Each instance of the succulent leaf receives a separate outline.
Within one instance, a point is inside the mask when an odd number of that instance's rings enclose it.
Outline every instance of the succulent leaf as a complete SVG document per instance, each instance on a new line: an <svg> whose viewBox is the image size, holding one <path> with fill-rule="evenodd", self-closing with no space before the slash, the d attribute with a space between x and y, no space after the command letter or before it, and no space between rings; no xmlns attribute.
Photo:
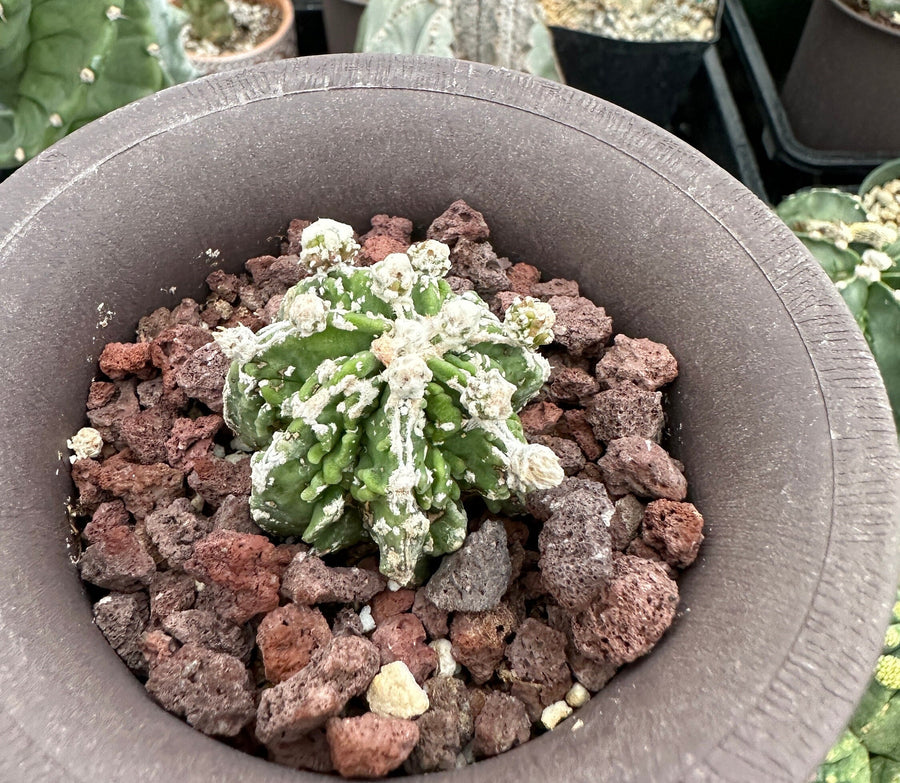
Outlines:
<svg viewBox="0 0 900 783"><path fill-rule="evenodd" d="M869 284L866 306L867 318L867 336L871 349L883 378L894 413L895 422L900 430L900 303L890 288L880 281Z"/></svg>
<svg viewBox="0 0 900 783"><path fill-rule="evenodd" d="M812 783L871 783L869 756L866 749L852 732L846 730L829 752L824 762L820 767Z"/></svg>
<svg viewBox="0 0 900 783"><path fill-rule="evenodd" d="M775 210L779 217L794 231L807 231L806 225L811 221L848 224L867 221L867 213L856 196L839 190L823 188L813 188L790 195L778 205Z"/></svg>
<svg viewBox="0 0 900 783"><path fill-rule="evenodd" d="M526 443L516 412L544 385L550 367L534 348L552 337L552 311L545 303L531 301L511 308L511 315L501 322L475 294L456 295L442 277L449 270L449 247L433 241L414 244L406 253L394 253L370 267L350 267L358 249L349 226L322 219L303 231L300 258L310 274L285 294L276 321L255 334L244 326L221 331L215 338L232 361L224 394L224 417L243 443L253 450L251 512L259 526L279 535L298 535L323 553L369 538L380 546L382 572L403 585L415 579L424 558L451 552L463 544L467 520L460 499L463 492L477 492L490 501L520 500L529 490L557 485L564 478L557 457L546 447Z"/></svg>

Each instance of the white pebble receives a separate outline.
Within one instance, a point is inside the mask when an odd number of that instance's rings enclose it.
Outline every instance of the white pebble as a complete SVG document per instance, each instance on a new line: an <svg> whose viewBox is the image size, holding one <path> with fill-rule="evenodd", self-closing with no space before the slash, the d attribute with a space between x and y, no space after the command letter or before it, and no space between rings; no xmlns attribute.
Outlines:
<svg viewBox="0 0 900 783"><path fill-rule="evenodd" d="M442 638L431 642L428 646L435 650L438 656L437 676L444 676L451 677L461 672L461 667L454 658L452 654L452 643L447 638Z"/></svg>
<svg viewBox="0 0 900 783"><path fill-rule="evenodd" d="M90 427L83 427L72 438L67 440L66 446L75 453L69 458L72 463L79 459L98 457L102 453L103 440L99 431Z"/></svg>
<svg viewBox="0 0 900 783"><path fill-rule="evenodd" d="M359 612L359 616L363 632L368 633L376 629L376 623L372 615L371 607L369 605L365 605Z"/></svg>
<svg viewBox="0 0 900 783"><path fill-rule="evenodd" d="M565 701L561 700L550 704L542 711L540 721L545 728L552 730L562 721L571 715L574 710Z"/></svg>
<svg viewBox="0 0 900 783"><path fill-rule="evenodd" d="M576 708L581 707L590 700L591 696L590 692L580 683L575 683L565 695L565 700L571 707Z"/></svg>
<svg viewBox="0 0 900 783"><path fill-rule="evenodd" d="M406 664L401 661L396 661L383 666L369 686L366 696L371 711L382 716L411 719L422 715L430 706L427 694L416 682Z"/></svg>

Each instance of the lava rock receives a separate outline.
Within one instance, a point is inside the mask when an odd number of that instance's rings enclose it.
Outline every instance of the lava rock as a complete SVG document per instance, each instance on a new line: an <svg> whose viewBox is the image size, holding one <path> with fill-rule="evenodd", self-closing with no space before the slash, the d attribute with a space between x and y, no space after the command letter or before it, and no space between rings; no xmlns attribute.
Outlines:
<svg viewBox="0 0 900 783"><path fill-rule="evenodd" d="M664 561L674 568L685 568L696 559L703 536L702 532L704 521L702 516L693 504L661 499L650 502L644 512L642 523L642 540L649 546L658 552Z"/></svg>
<svg viewBox="0 0 900 783"><path fill-rule="evenodd" d="M325 618L317 608L287 604L267 613L260 623L256 639L262 656L266 678L270 683L279 683L294 675L309 663L314 653L332 640L332 633Z"/></svg>
<svg viewBox="0 0 900 783"><path fill-rule="evenodd" d="M554 342L564 347L575 357L592 357L600 354L612 334L612 319L608 317L602 307L598 307L590 300L583 297L553 296L548 302L557 317L553 328Z"/></svg>
<svg viewBox="0 0 900 783"><path fill-rule="evenodd" d="M610 442L606 452L598 462L605 483L610 493L617 496L631 493L641 497L664 498L677 501L685 500L687 483L679 465L657 444L641 437L624 437Z"/></svg>
<svg viewBox="0 0 900 783"><path fill-rule="evenodd" d="M625 437L639 437L659 442L664 424L664 413L662 405L662 393L655 391L647 391L629 384L609 390L598 392L587 400L585 410L586 419L591 426L596 437L603 442L608 442Z"/></svg>
<svg viewBox="0 0 900 783"><path fill-rule="evenodd" d="M349 603L365 603L387 587L387 581L385 577L379 573L355 567L351 568L333 568L328 566L318 557L305 553L299 553L292 561L284 575L282 587L283 595L296 603L309 605L334 602Z"/></svg>
<svg viewBox="0 0 900 783"><path fill-rule="evenodd" d="M613 345L596 365L596 378L607 388L615 388L629 383L645 390L653 391L673 381L678 375L677 362L665 345L642 338L633 339L621 334L615 336Z"/></svg>
<svg viewBox="0 0 900 783"><path fill-rule="evenodd" d="M531 735L531 723L524 704L514 697L499 691L492 691L487 696L484 704L475 721L473 752L477 758L495 756L527 741Z"/></svg>
<svg viewBox="0 0 900 783"><path fill-rule="evenodd" d="M506 603L502 603L495 608L482 612L459 612L454 615L450 629L450 639L452 643L452 652L455 659L468 670L476 684L483 684L492 677L497 667L503 659L506 647L519 622L515 612Z"/></svg>
<svg viewBox="0 0 900 783"><path fill-rule="evenodd" d="M351 778L380 778L400 766L406 760L419 738L419 729L413 721L380 716L370 712L357 717L330 719L325 726L333 765L341 776Z"/></svg>
<svg viewBox="0 0 900 783"><path fill-rule="evenodd" d="M188 498L178 498L166 507L159 509L148 515L144 521L144 526L158 552L171 568L179 568L192 557L195 544L212 532L212 521L197 513Z"/></svg>
<svg viewBox="0 0 900 783"><path fill-rule="evenodd" d="M392 616L382 621L371 635L372 642L379 648L382 665L397 661L403 661L417 682L421 685L430 673L434 671L438 662L437 653L425 643L426 633L422 622L413 614L405 613Z"/></svg>
<svg viewBox="0 0 900 783"><path fill-rule="evenodd" d="M253 638L248 629L218 617L215 613L206 610L189 609L181 611L171 612L162 622L163 629L171 636L184 644L194 644L215 652L226 653L248 664L253 646Z"/></svg>
<svg viewBox="0 0 900 783"><path fill-rule="evenodd" d="M94 621L118 655L131 670L142 675L147 673L147 667L143 652L143 633L150 617L148 597L143 592L133 593L122 593L112 592L95 603L93 607Z"/></svg>

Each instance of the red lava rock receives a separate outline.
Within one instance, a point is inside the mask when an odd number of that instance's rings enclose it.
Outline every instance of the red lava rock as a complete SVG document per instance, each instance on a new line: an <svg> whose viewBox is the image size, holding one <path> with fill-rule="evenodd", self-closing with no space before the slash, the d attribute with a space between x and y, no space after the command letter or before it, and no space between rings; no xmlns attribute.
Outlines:
<svg viewBox="0 0 900 783"><path fill-rule="evenodd" d="M143 635L143 654L148 666L152 667L164 660L171 657L180 647L177 642L161 630L146 631Z"/></svg>
<svg viewBox="0 0 900 783"><path fill-rule="evenodd" d="M490 301L489 306L492 313L502 320L505 320L505 314L508 309L517 299L521 299L520 295L512 291L504 290L500 290Z"/></svg>
<svg viewBox="0 0 900 783"><path fill-rule="evenodd" d="M216 597L221 616L241 625L255 615L271 611L279 605L279 579L273 563L275 547L266 537L221 530L214 532L195 544L192 558L184 563L184 570L207 585L220 588Z"/></svg>
<svg viewBox="0 0 900 783"><path fill-rule="evenodd" d="M586 465L586 457L576 442L570 439L548 435L537 437L536 442L546 446L555 453L566 476L573 476L580 472Z"/></svg>
<svg viewBox="0 0 900 783"><path fill-rule="evenodd" d="M567 660L571 671L576 680L592 693L599 691L612 679L618 669L617 665L608 662L596 661L583 655L576 650L573 644L568 644L567 649Z"/></svg>
<svg viewBox="0 0 900 783"><path fill-rule="evenodd" d="M178 324L162 332L150 342L150 355L154 366L166 373L173 370L177 370L190 356L195 350L212 341L212 336L208 329L186 324Z"/></svg>
<svg viewBox="0 0 900 783"><path fill-rule="evenodd" d="M452 291L457 294L461 294L467 291L474 291L475 289L474 283L470 280L466 278L453 275L449 275L445 278Z"/></svg>
<svg viewBox="0 0 900 783"><path fill-rule="evenodd" d="M587 460L592 461L597 459L602 453L602 448L597 439L591 426L588 422L584 411L580 409L571 409L564 412L559 429L560 434L566 435L575 441L585 456Z"/></svg>
<svg viewBox="0 0 900 783"><path fill-rule="evenodd" d="M158 509L146 517L144 521L145 529L156 548L169 566L175 568L180 567L193 555L195 543L202 539L212 531L212 524L211 520L197 513L187 498L178 498L166 507Z"/></svg>
<svg viewBox="0 0 900 783"><path fill-rule="evenodd" d="M106 443L123 445L120 436L120 429L123 420L139 412L140 408L135 389L136 385L133 379L118 381L114 384L118 392L105 405L88 411L87 417L92 427L98 430Z"/></svg>
<svg viewBox="0 0 900 783"><path fill-rule="evenodd" d="M365 634L360 616L350 607L346 606L339 610L334 619L332 626L332 633L335 637L351 635L356 636L364 636Z"/></svg>
<svg viewBox="0 0 900 783"><path fill-rule="evenodd" d="M389 237L406 246L410 246L413 227L412 221L406 218L379 214L372 217L370 221L371 229L359 239L361 243L374 236L382 236Z"/></svg>
<svg viewBox="0 0 900 783"><path fill-rule="evenodd" d="M579 652L592 659L618 665L632 661L649 652L673 621L678 601L678 589L661 564L629 555L618 555L614 561L612 578L599 597L584 611L572 619L573 640Z"/></svg>
<svg viewBox="0 0 900 783"><path fill-rule="evenodd" d="M332 633L325 618L318 609L288 603L268 613L260 623L256 639L262 655L267 680L272 683L282 682L304 668L309 662L314 652L331 641Z"/></svg>
<svg viewBox="0 0 900 783"><path fill-rule="evenodd" d="M195 644L211 651L229 654L242 661L245 665L249 662L253 644L253 638L248 629L224 620L208 610L192 609L172 612L162 620L163 630L183 644Z"/></svg>
<svg viewBox="0 0 900 783"><path fill-rule="evenodd" d="M149 620L149 603L147 597L143 592L133 593L124 593L112 592L95 603L93 607L94 621L118 655L129 668L139 674L146 674L147 667L143 652L143 633Z"/></svg>
<svg viewBox="0 0 900 783"><path fill-rule="evenodd" d="M403 253L408 249L409 245L390 236L384 235L373 235L368 237L362 242L355 266L369 266L382 260L387 256L393 253Z"/></svg>
<svg viewBox="0 0 900 783"><path fill-rule="evenodd" d="M146 687L151 696L168 711L184 717L191 726L206 734L213 735L234 736L253 719L255 711L252 685L247 670L237 658L223 653L216 653L194 644L187 644L174 653L151 664Z"/></svg>
<svg viewBox="0 0 900 783"><path fill-rule="evenodd" d="M83 535L86 541L90 543L95 543L103 540L110 530L115 527L126 526L130 523L131 518L121 500L103 502L93 514L91 519L84 528Z"/></svg>
<svg viewBox="0 0 900 783"><path fill-rule="evenodd" d="M610 441L606 452L598 462L605 483L610 493L617 496L631 493L641 497L665 498L681 502L686 496L687 484L679 465L657 444L647 439L631 436Z"/></svg>
<svg viewBox="0 0 900 783"><path fill-rule="evenodd" d="M525 435L529 437L535 437L552 433L563 415L563 410L552 402L540 401L528 405L519 414Z"/></svg>
<svg viewBox="0 0 900 783"><path fill-rule="evenodd" d="M202 496L205 501L216 509L228 495L250 495L250 481L251 467L249 458L244 458L237 462L233 462L215 457L198 457L192 461L193 469L187 477L187 483L195 491Z"/></svg>
<svg viewBox="0 0 900 783"><path fill-rule="evenodd" d="M359 568L330 568L318 557L301 552L294 558L284 575L282 589L283 595L296 603L310 605L321 603L339 602L343 603L368 602L376 594L387 587L387 579L379 573Z"/></svg>
<svg viewBox="0 0 900 783"><path fill-rule="evenodd" d="M130 452L122 451L103 462L96 474L96 480L99 487L114 496L122 499L127 509L138 519L142 519L159 506L165 506L184 494L183 473L163 463L147 465L132 462Z"/></svg>
<svg viewBox="0 0 900 783"><path fill-rule="evenodd" d="M488 226L482 214L468 205L462 200L457 200L450 205L447 210L435 219L426 231L427 238L444 242L452 247L460 237L476 242L488 239L490 234Z"/></svg>
<svg viewBox="0 0 900 783"><path fill-rule="evenodd" d="M188 473L193 469L194 460L201 457L210 457L216 433L225 425L221 416L214 414L195 418L182 417L172 420L169 436L165 442L165 457L170 465Z"/></svg>
<svg viewBox="0 0 900 783"><path fill-rule="evenodd" d="M215 342L211 342L199 347L179 366L175 373L175 381L190 398L196 399L203 403L214 412L221 413L223 405L222 397L225 380L230 365L230 361Z"/></svg>
<svg viewBox="0 0 900 783"><path fill-rule="evenodd" d="M289 224L284 241L283 240L281 250L283 254L299 254L301 250L301 238L303 229L309 226L311 222L307 220L299 219L292 219Z"/></svg>
<svg viewBox="0 0 900 783"><path fill-rule="evenodd" d="M311 730L324 725L328 718L336 716L351 698L364 692L380 667L380 657L377 647L366 639L353 636L336 637L327 645L314 653L308 665L288 679L262 692L257 714L256 734L264 744L291 742Z"/></svg>
<svg viewBox="0 0 900 783"><path fill-rule="evenodd" d="M703 537L702 531L704 520L693 504L662 499L649 502L644 512L642 523L642 540L649 546L658 552L669 565L678 568L685 568L695 560Z"/></svg>
<svg viewBox="0 0 900 783"><path fill-rule="evenodd" d="M655 549L651 547L641 538L636 538L628 544L625 550L625 554L637 557L657 563L663 567L667 575L672 579L676 579L677 571L663 559L662 555Z"/></svg>
<svg viewBox="0 0 900 783"><path fill-rule="evenodd" d="M449 711L432 707L415 721L419 734L419 738L404 766L404 770L411 774L455 769L457 757L464 744L460 739L456 717Z"/></svg>
<svg viewBox="0 0 900 783"><path fill-rule="evenodd" d="M450 629L450 639L452 643L452 654L456 661L468 669L475 684L482 684L489 680L502 660L509 640L516 629L518 622L516 615L506 603L502 603L494 609L482 612L459 612L454 615Z"/></svg>
<svg viewBox="0 0 900 783"><path fill-rule="evenodd" d="M644 390L653 391L671 382L677 377L678 371L677 362L665 345L643 338L633 339L620 334L615 336L613 345L596 365L596 378L607 388L616 388L626 384L632 384Z"/></svg>
<svg viewBox="0 0 900 783"><path fill-rule="evenodd" d="M477 758L494 756L507 751L516 746L527 741L531 735L531 723L524 704L513 696L497 691L492 691L487 695L484 705L475 721L473 752Z"/></svg>
<svg viewBox="0 0 900 783"><path fill-rule="evenodd" d="M245 263L245 267L250 274L255 285L263 289L269 297L278 292L282 293L297 283L306 276L306 270L299 264L299 252L283 254L277 258L269 255L250 259Z"/></svg>
<svg viewBox="0 0 900 783"><path fill-rule="evenodd" d="M453 247L450 254L451 268L450 273L455 276L466 278L472 281L476 292L487 301L500 292L508 290L510 285L507 277L503 270L503 262L497 256L487 242L475 242L465 238L459 238Z"/></svg>
<svg viewBox="0 0 900 783"><path fill-rule="evenodd" d="M150 347L148 343L109 343L104 346L99 359L99 366L101 371L113 380L123 379L130 375L136 375L142 378L148 378L156 372L151 364Z"/></svg>
<svg viewBox="0 0 900 783"><path fill-rule="evenodd" d="M471 692L462 681L456 677L437 676L430 679L423 686L429 699L430 709L441 710L451 713L456 721L457 732L463 745L471 739L474 731L474 716L470 698Z"/></svg>
<svg viewBox="0 0 900 783"><path fill-rule="evenodd" d="M550 383L548 391L554 401L569 404L576 404L599 391L599 384L593 376L581 367L557 367L551 372Z"/></svg>
<svg viewBox="0 0 900 783"><path fill-rule="evenodd" d="M100 381L96 381L91 383L86 405L88 411L103 407L110 402L117 393L118 387L113 383Z"/></svg>
<svg viewBox="0 0 900 783"><path fill-rule="evenodd" d="M296 769L324 773L330 772L334 770L329 747L324 729L315 729L293 741L279 744L275 742L271 743L267 746L270 760L280 765Z"/></svg>
<svg viewBox="0 0 900 783"><path fill-rule="evenodd" d="M585 402L585 415L597 438L602 441L607 442L624 437L639 437L659 442L664 424L664 413L662 405L662 393L654 391L646 391L631 385L624 385L617 388L599 392Z"/></svg>
<svg viewBox="0 0 900 783"><path fill-rule="evenodd" d="M237 532L261 535L262 531L252 520L247 495L227 495L223 499L211 518L214 530L232 530Z"/></svg>
<svg viewBox="0 0 900 783"><path fill-rule="evenodd" d="M427 677L437 666L438 660L437 653L425 643L426 633L422 622L414 615L407 613L392 616L384 620L371 635L371 641L379 648L382 665L398 661L404 662L417 682L421 685Z"/></svg>
<svg viewBox="0 0 900 783"><path fill-rule="evenodd" d="M577 488L561 497L539 534L540 567L543 584L564 609L571 611L583 609L597 596L608 580L613 570L609 521L614 511L613 505L600 485L588 488Z"/></svg>
<svg viewBox="0 0 900 783"><path fill-rule="evenodd" d="M181 572L171 571L161 572L157 571L152 577L148 589L150 601L150 616L154 623L159 623L174 612L182 611L193 608L196 595L194 578Z"/></svg>
<svg viewBox="0 0 900 783"><path fill-rule="evenodd" d="M556 315L556 321L553 327L554 342L565 347L573 356L598 356L601 352L612 334L612 319L607 316L604 309L596 306L588 299L581 297L550 297L548 302Z"/></svg>
<svg viewBox="0 0 900 783"><path fill-rule="evenodd" d="M521 623L512 642L508 646L505 654L513 672L520 680L542 686L539 692L540 704L546 706L562 698L572 685L566 658L566 637L564 633L553 629L536 619L528 618Z"/></svg>
<svg viewBox="0 0 900 783"><path fill-rule="evenodd" d="M626 495L616 501L614 505L615 509L610 522L610 531L613 548L620 551L624 550L639 532L644 512L644 505L633 495Z"/></svg>
<svg viewBox="0 0 900 783"><path fill-rule="evenodd" d="M580 297L579 285L576 281L560 278L555 278L546 282L533 284L531 294L534 298L540 298L545 301L555 296L570 297Z"/></svg>
<svg viewBox="0 0 900 783"><path fill-rule="evenodd" d="M384 590L376 594L370 601L370 607L373 620L378 626L385 620L395 615L410 611L414 603L416 591L405 588L398 590Z"/></svg>
<svg viewBox="0 0 900 783"><path fill-rule="evenodd" d="M172 429L175 413L166 406L157 405L122 419L120 426L120 436L132 453L135 459L143 464L165 463L167 457L166 442Z"/></svg>
<svg viewBox="0 0 900 783"><path fill-rule="evenodd" d="M449 613L433 604L426 596L424 590L420 589L415 592L414 602L411 610L413 614L421 620L429 636L432 640L446 637L449 631L448 621Z"/></svg>
<svg viewBox="0 0 900 783"><path fill-rule="evenodd" d="M540 282L541 274L537 268L527 263L515 263L506 272L508 278L510 282L510 287L512 291L522 296L528 296L532 295L532 287L536 284Z"/></svg>
<svg viewBox="0 0 900 783"><path fill-rule="evenodd" d="M399 767L409 755L419 738L419 730L413 721L380 716L370 712L357 717L345 718L332 718L327 722L326 731L333 764L340 775L347 778L378 778Z"/></svg>
<svg viewBox="0 0 900 783"><path fill-rule="evenodd" d="M201 322L199 315L200 307L196 301L190 298L184 298L172 311L172 317L175 325L183 325L199 327Z"/></svg>
<svg viewBox="0 0 900 783"><path fill-rule="evenodd" d="M140 342L150 342L163 331L175 325L175 321L171 311L166 308L158 308L149 315L142 317L139 321L137 329L137 335Z"/></svg>
<svg viewBox="0 0 900 783"><path fill-rule="evenodd" d="M149 584L151 578L156 569L153 559L140 542L131 526L126 524L127 514L123 517L120 505L108 503L100 506L102 518L96 525L89 524L86 529L86 537L90 544L82 554L79 564L82 579L100 587L122 592L134 592Z"/></svg>
<svg viewBox="0 0 900 783"><path fill-rule="evenodd" d="M216 269L206 277L206 283L212 293L231 305L237 298L240 280L238 276L233 274L227 273L224 270Z"/></svg>

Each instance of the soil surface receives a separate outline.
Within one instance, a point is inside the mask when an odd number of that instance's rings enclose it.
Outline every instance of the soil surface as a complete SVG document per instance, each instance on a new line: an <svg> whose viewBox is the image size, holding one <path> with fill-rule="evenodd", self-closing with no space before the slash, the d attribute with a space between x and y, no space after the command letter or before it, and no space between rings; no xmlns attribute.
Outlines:
<svg viewBox="0 0 900 783"><path fill-rule="evenodd" d="M215 44L209 41L196 38L189 24L184 48L191 55L206 57L240 54L252 50L275 33L282 21L281 13L276 6L249 0L227 0L234 22L234 30L230 38L222 44Z"/></svg>
<svg viewBox="0 0 900 783"><path fill-rule="evenodd" d="M456 291L476 291L500 318L515 298L530 296L548 303L556 315L554 342L542 349L552 371L540 395L519 412L526 438L554 450L567 476L558 488L531 493L518 513L490 514L477 497L466 500L470 528L462 549L443 558L422 585L402 589L379 574L377 550L365 543L321 558L299 539L274 540L263 534L249 514L250 458L234 441L222 417L222 391L229 363L211 336L215 329L241 324L255 331L275 319L283 294L307 274L298 258L304 219L290 222L279 255L248 259L245 274L210 273L205 303L189 299L141 317L134 342L105 345L86 403L88 425L70 440L78 496L79 569L92 597L95 622L118 654L159 704L198 730L281 765L354 777L447 770L504 752L557 726L578 730L577 710L611 679L618 668L649 652L675 619L678 600L677 573L695 560L703 537L703 517L689 501L682 467L660 444L664 430L663 391L677 376L677 363L665 345L617 334L604 310L581 295L577 281L542 278L537 267L496 256L482 214L458 201L429 226L425 235L451 246L449 283ZM370 265L411 245L413 225L404 218L375 215L355 263Z"/></svg>
<svg viewBox="0 0 900 783"><path fill-rule="evenodd" d="M549 25L584 31L610 38L634 41L656 41L711 40L715 34L715 20L718 4L717 0L541 0Z"/></svg>

